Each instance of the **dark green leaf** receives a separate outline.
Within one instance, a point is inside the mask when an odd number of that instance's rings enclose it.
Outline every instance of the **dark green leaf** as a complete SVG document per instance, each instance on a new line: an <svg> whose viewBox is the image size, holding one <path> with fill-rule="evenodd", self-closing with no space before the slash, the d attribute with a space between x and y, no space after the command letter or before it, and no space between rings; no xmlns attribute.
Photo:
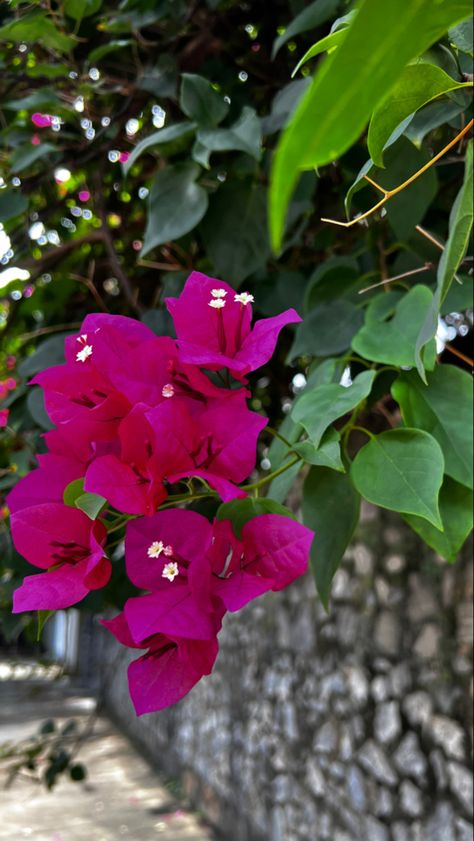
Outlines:
<svg viewBox="0 0 474 841"><path fill-rule="evenodd" d="M436 440L429 434L418 429L406 429L402 428L389 430L371 438L370 442L359 450L351 466L351 478L360 494L370 502L384 508L423 517L438 528L442 528L438 504L438 497L443 478L444 460L442 451Z"/></svg>
<svg viewBox="0 0 474 841"><path fill-rule="evenodd" d="M18 147L13 154L11 160L11 172L16 173L21 172L29 167L34 163L49 154L53 152L57 153L59 151L57 147L50 143L46 142L42 142L39 146L34 146L30 143L24 144Z"/></svg>
<svg viewBox="0 0 474 841"><path fill-rule="evenodd" d="M122 39L120 40L113 40L94 49L88 54L88 64L93 65L97 64L103 58L110 53L131 45L131 41L126 39Z"/></svg>
<svg viewBox="0 0 474 841"><path fill-rule="evenodd" d="M277 37L273 44L272 51L272 59L274 59L281 48L286 42L303 32L316 28L335 15L337 11L339 4L338 0L315 0L301 11L288 26L281 35Z"/></svg>
<svg viewBox="0 0 474 841"><path fill-rule="evenodd" d="M357 334L363 323L363 315L362 310L357 308L347 300L342 299L316 306L305 318L297 328L294 341L288 356L289 363L301 355L330 356L340 353L349 348L353 337Z"/></svg>
<svg viewBox="0 0 474 841"><path fill-rule="evenodd" d="M216 91L208 80L200 75L184 73L182 79L180 98L180 106L182 111L202 128L212 128L218 125L224 118L228 112L230 106L224 100L223 96Z"/></svg>
<svg viewBox="0 0 474 841"><path fill-rule="evenodd" d="M297 401L291 413L292 419L304 427L312 443L316 447L320 444L323 434L332 422L350 412L369 395L375 378L375 371L365 371L357 376L351 386L346 387L333 383L319 385L304 393Z"/></svg>
<svg viewBox="0 0 474 841"><path fill-rule="evenodd" d="M258 498L250 497L243 499L237 499L230 502L222 504L218 509L216 515L217 520L231 520L236 536L240 539L243 526L250 520L257 516L270 513L282 515L295 519L291 511L282 505L267 497Z"/></svg>
<svg viewBox="0 0 474 841"><path fill-rule="evenodd" d="M61 364L65 362L64 351L64 341L66 337L73 334L69 332L63 332L49 338L38 344L36 351L21 362L18 369L21 376L27 378L32 376L41 371L52 366Z"/></svg>
<svg viewBox="0 0 474 841"><path fill-rule="evenodd" d="M412 427L419 427L430 433L438 442L442 449L445 461L445 472L455 480L471 488L473 487L473 396L471 375L457 367L448 364L437 366L433 372L427 375L427 385L423 384L415 372L402 373L392 386L392 395L400 405L405 425Z"/></svg>
<svg viewBox="0 0 474 841"><path fill-rule="evenodd" d="M206 212L208 204L208 194L202 187L195 183L200 173L199 167L193 164L187 163L168 167L160 172L154 179L150 195L148 220L142 252L142 257L154 248L167 242L177 239L192 230L201 220Z"/></svg>
<svg viewBox="0 0 474 841"><path fill-rule="evenodd" d="M415 232L415 226L421 223L437 191L437 179L434 168L430 168L411 185L390 199L386 206L387 218L397 237L402 240L410 239ZM430 155L426 149L419 150L405 137L400 137L396 144L391 145L386 155L387 170L378 170L373 178L387 189L395 188L429 161Z"/></svg>
<svg viewBox="0 0 474 841"><path fill-rule="evenodd" d="M223 185L211 199L209 210L201 226L201 231L206 250L217 276L224 277L234 286L238 286L242 281L266 262L270 252L268 240L266 210L266 190L257 184L233 183Z"/></svg>
<svg viewBox="0 0 474 841"><path fill-rule="evenodd" d="M3 108L11 110L32 110L45 108L58 105L59 101L58 95L54 89L45 86L21 98L8 101L3 104Z"/></svg>
<svg viewBox="0 0 474 841"><path fill-rule="evenodd" d="M324 467L313 467L306 478L304 485L302 507L304 524L314 530L315 536L311 551L311 564L318 592L324 605L328 609L332 580L358 522L360 506L360 498L348 476Z"/></svg>
<svg viewBox="0 0 474 841"><path fill-rule="evenodd" d="M53 428L53 425L47 413L45 408L43 391L38 387L36 386L29 390L27 398L27 407L30 414L36 424L43 430L49 430Z"/></svg>
<svg viewBox="0 0 474 841"><path fill-rule="evenodd" d="M0 222L4 222L17 216L24 213L28 207L28 198L18 191L2 190L0 193Z"/></svg>
<svg viewBox="0 0 474 841"><path fill-rule="evenodd" d="M311 83L310 78L295 81L288 84L277 93L273 101L270 114L262 119L262 130L265 135L271 134L281 129L286 123L296 107L301 97Z"/></svg>
<svg viewBox="0 0 474 841"><path fill-rule="evenodd" d="M273 247L280 248L284 227L285 212L299 172L305 169L321 166L334 160L347 150L360 134L374 109L394 83L407 63L431 45L451 26L461 21L471 13L469 0L456 0L433 4L432 0L414 0L401 5L399 0L366 0L360 6L343 42L321 65L312 86L301 100L280 142L274 161L270 193L270 218Z"/></svg>
<svg viewBox="0 0 474 841"><path fill-rule="evenodd" d="M438 266L437 277L437 288L431 305L417 335L415 356L417 369L421 377L425 381L423 365L422 352L425 346L436 334L438 323L438 314L449 290L457 270L466 253L473 224L473 141L470 140L467 147L464 178L462 186L451 209L449 225L449 235Z"/></svg>
<svg viewBox="0 0 474 841"><path fill-rule="evenodd" d="M211 152L240 151L244 152L259 160L261 155L261 128L260 121L254 109L249 106L245 106L239 119L230 128L210 129L202 129L197 132L197 140Z"/></svg>
<svg viewBox="0 0 474 841"><path fill-rule="evenodd" d="M449 30L448 36L450 42L462 52L472 56L473 54L473 28L474 20L472 17L457 26Z"/></svg>
<svg viewBox="0 0 474 841"><path fill-rule="evenodd" d="M182 122L171 126L158 130L138 143L133 150L128 160L123 166L124 173L127 174L137 159L147 150L156 147L165 147L159 151L169 153L176 150L179 151L181 145L175 142L189 137L193 132L195 128L195 124L190 122Z"/></svg>
<svg viewBox="0 0 474 841"><path fill-rule="evenodd" d="M441 315L456 312L461 313L470 308L474 308L473 293L473 277L466 274L459 274L459 279L462 283L453 283L450 288L440 310Z"/></svg>
<svg viewBox="0 0 474 841"><path fill-rule="evenodd" d="M455 563L459 552L472 529L473 523L473 492L463 485L459 484L449 477L445 477L440 493L439 502L440 513L444 531L440 531L424 519L411 515L404 515L404 519L425 542L447 561Z"/></svg>
<svg viewBox="0 0 474 841"><path fill-rule="evenodd" d="M378 106L372 114L368 134L368 149L375 166L383 167L383 150L386 143L397 126L410 115L435 98L450 91L463 87L467 87L469 83L456 81L449 76L440 68L433 64L419 63L405 68L387 97Z"/></svg>
<svg viewBox="0 0 474 841"><path fill-rule="evenodd" d="M352 348L362 357L369 360L402 367L415 366L415 346L417 337L433 299L432 291L424 285L416 285L395 304L395 311L392 318L390 309L380 312L380 305L385 303L390 306L391 299L384 295L369 305L366 315L365 324L352 341Z"/></svg>

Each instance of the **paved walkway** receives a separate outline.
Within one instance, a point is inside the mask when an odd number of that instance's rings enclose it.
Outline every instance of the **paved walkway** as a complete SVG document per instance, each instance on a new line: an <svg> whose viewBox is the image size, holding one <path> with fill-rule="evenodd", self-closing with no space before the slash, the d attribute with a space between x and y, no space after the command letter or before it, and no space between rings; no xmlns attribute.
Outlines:
<svg viewBox="0 0 474 841"><path fill-rule="evenodd" d="M0 841L19 841L24 838L33 841L211 841L212 836L199 822L197 817L181 807L170 790L165 787L156 774L108 719L100 716L96 721L91 734L81 746L77 759L86 765L89 774L85 783L74 783L63 778L51 793L36 781L25 775L18 777L10 788L4 789L5 769L0 762ZM82 728L94 709L94 701L50 669L23 662L17 664L0 660L0 748L3 743L31 737L46 719L54 718L58 722L74 718Z"/></svg>

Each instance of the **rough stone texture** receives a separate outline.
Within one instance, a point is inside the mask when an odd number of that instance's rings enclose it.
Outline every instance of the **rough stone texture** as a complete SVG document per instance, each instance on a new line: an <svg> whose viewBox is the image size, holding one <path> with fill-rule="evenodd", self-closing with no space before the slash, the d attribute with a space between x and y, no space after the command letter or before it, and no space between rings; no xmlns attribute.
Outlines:
<svg viewBox="0 0 474 841"><path fill-rule="evenodd" d="M447 566L395 518L366 506L362 524L338 574L332 608L328 615L317 600L310 574L283 593L270 594L225 620L218 663L212 676L201 682L183 702L163 713L136 718L129 701L125 674L127 660L134 656L121 650L106 689L109 708L167 773L181 778L187 794L229 841L469 841L472 810L471 752L472 744L472 626L468 607L472 594L472 563L467 555L456 566ZM98 628L96 642L102 641L102 660L112 662L118 646Z"/></svg>

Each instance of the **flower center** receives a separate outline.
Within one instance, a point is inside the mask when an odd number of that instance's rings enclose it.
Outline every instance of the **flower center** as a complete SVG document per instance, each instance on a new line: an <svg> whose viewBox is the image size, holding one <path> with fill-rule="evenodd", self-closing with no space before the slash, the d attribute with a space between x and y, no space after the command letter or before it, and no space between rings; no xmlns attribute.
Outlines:
<svg viewBox="0 0 474 841"><path fill-rule="evenodd" d="M161 541L155 541L150 544L147 550L148 557L153 558L158 558L162 554L168 557L173 554L173 549L171 545L166 545Z"/></svg>
<svg viewBox="0 0 474 841"><path fill-rule="evenodd" d="M246 292L245 292L234 295L234 302L240 303L246 307L249 303L254 303L254 296Z"/></svg>
<svg viewBox="0 0 474 841"><path fill-rule="evenodd" d="M87 344L87 334L84 334L78 337L77 337L76 341L81 345L81 349L77 352L76 357L76 361L84 362L93 354L93 348L91 344Z"/></svg>
<svg viewBox="0 0 474 841"><path fill-rule="evenodd" d="M169 562L164 565L162 573L162 577L168 579L171 583L179 574L179 570L177 562Z"/></svg>

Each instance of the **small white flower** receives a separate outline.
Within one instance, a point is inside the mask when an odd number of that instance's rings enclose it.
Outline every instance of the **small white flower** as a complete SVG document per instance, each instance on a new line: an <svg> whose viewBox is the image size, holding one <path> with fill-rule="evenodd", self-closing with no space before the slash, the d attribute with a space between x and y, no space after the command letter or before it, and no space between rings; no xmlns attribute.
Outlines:
<svg viewBox="0 0 474 841"><path fill-rule="evenodd" d="M172 384L168 383L163 386L162 392L162 396L165 398L170 398L174 396L175 392L174 386Z"/></svg>
<svg viewBox="0 0 474 841"><path fill-rule="evenodd" d="M171 583L179 574L179 570L177 562L170 562L164 565L162 573L162 577L168 579Z"/></svg>
<svg viewBox="0 0 474 841"><path fill-rule="evenodd" d="M225 305L225 300L221 298L217 298L219 299L213 299L209 302L209 306L215 309L222 309Z"/></svg>
<svg viewBox="0 0 474 841"><path fill-rule="evenodd" d="M158 558L164 551L165 547L162 541L154 541L148 548L147 553L148 557L153 558Z"/></svg>
<svg viewBox="0 0 474 841"><path fill-rule="evenodd" d="M174 551L172 546L170 545L168 545L164 547L163 551L164 555L168 557L172 556Z"/></svg>
<svg viewBox="0 0 474 841"><path fill-rule="evenodd" d="M92 346L86 344L76 355L76 361L85 362L87 358L91 356L93 352Z"/></svg>
<svg viewBox="0 0 474 841"><path fill-rule="evenodd" d="M76 341L82 344L85 344L87 341L87 334L82 334L76 338Z"/></svg>
<svg viewBox="0 0 474 841"><path fill-rule="evenodd" d="M244 305L247 305L254 302L254 296L246 292L242 292L244 293L236 294L234 297L234 302L236 302L240 303Z"/></svg>
<svg viewBox="0 0 474 841"><path fill-rule="evenodd" d="M211 292L211 296L214 298L220 299L221 298L225 298L228 292L224 289L220 288L218 289L212 289Z"/></svg>

